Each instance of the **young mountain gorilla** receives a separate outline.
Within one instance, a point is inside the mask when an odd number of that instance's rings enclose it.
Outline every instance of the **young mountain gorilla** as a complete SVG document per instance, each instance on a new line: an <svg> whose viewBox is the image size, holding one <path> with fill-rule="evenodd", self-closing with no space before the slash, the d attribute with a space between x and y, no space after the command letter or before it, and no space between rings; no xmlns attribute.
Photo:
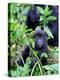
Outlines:
<svg viewBox="0 0 60 80"><path fill-rule="evenodd" d="M27 46L26 47L22 53L22 56L24 60L24 62L26 62L26 58L29 57L30 49L30 47L34 50L37 51L38 51L38 55L37 56L42 59L41 60L42 65L46 65L48 62L47 63L47 58L43 56L43 57L40 56L44 53L42 52L46 52L47 55L47 47L48 47L46 39L47 38L45 33L44 32L44 31L39 28L36 28L34 35L35 41L35 47L33 48L31 44L31 46ZM17 63L20 65L22 64L21 58ZM32 59L32 61L33 61L33 60ZM31 64L32 64L32 63L31 62Z"/></svg>
<svg viewBox="0 0 60 80"><path fill-rule="evenodd" d="M35 48L32 47L32 44L31 46L34 50L38 51L38 57L41 58L41 61L43 65L45 65L49 62L47 62L47 58L43 56L42 58L41 55L45 52L47 54L48 45L47 44L47 37L44 31L39 28L37 28L36 27L34 36L35 40Z"/></svg>

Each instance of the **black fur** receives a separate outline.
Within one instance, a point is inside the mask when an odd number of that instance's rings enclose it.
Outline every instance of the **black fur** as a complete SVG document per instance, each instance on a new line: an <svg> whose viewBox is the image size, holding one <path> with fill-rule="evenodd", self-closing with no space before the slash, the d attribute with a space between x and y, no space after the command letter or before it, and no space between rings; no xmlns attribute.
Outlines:
<svg viewBox="0 0 60 80"><path fill-rule="evenodd" d="M32 6L28 12L27 20L26 21L26 26L27 24L28 28L32 28L34 30L36 27L37 26L39 25L39 17L40 19L39 14L37 9L37 5L36 7L35 5L33 9Z"/></svg>

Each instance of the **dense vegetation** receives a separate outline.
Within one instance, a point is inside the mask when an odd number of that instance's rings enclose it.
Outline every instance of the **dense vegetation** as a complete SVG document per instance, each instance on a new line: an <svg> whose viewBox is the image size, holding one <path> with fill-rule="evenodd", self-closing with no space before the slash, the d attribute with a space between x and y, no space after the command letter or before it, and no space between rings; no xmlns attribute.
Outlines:
<svg viewBox="0 0 60 80"><path fill-rule="evenodd" d="M50 50L48 50L48 56L45 52L42 56L46 56L48 58L48 62L49 64L43 66L41 63L41 62L37 55L38 54L36 50L35 52L31 47L31 52L29 53L33 54L31 55L37 58L37 63L36 61L32 69L30 69L31 58L33 58L29 56L26 60L25 64L23 59L23 62L24 66L19 66L17 62L21 57L22 52L26 45L29 45L30 47L30 42L34 48L35 43L34 45L33 33L34 35L34 30L32 28L28 28L28 26L26 24L26 20L28 12L31 7L34 7L34 5L18 4L14 3L10 3L8 6L8 75L13 77L22 76L36 76L43 75L58 74L59 72L59 67L58 63L59 51L58 47L54 46L55 47L49 46L47 47L50 47ZM43 27L44 30L48 36L47 40L48 42L48 39L53 38L54 38L54 37L51 32L47 25L48 23L48 22L56 20L56 17L51 15L52 10L49 10L49 8L47 5L45 9L42 9L44 8L38 6L38 10L40 14L42 14L40 17L39 15L40 19L40 23L38 27L41 27L39 28Z"/></svg>

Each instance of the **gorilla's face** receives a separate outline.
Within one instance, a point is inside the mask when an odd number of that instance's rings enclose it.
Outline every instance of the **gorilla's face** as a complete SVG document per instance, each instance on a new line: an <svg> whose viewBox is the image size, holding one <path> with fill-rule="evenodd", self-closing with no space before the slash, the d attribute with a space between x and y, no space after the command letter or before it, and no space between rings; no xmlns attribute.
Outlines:
<svg viewBox="0 0 60 80"><path fill-rule="evenodd" d="M39 20L39 16L37 12L38 11L32 10L31 9L30 16L30 21L35 22L37 22Z"/></svg>
<svg viewBox="0 0 60 80"><path fill-rule="evenodd" d="M44 38L42 34L37 34L35 41L35 42L37 46L37 47L42 48L44 43Z"/></svg>
<svg viewBox="0 0 60 80"><path fill-rule="evenodd" d="M46 42L46 35L43 30L42 30L39 28L35 30L35 36L34 34L35 42L35 48L40 49L41 49L45 46Z"/></svg>

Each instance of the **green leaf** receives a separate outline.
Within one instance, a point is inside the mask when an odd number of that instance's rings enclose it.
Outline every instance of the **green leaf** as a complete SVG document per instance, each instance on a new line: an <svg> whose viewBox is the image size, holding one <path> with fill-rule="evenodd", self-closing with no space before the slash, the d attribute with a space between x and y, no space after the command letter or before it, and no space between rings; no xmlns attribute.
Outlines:
<svg viewBox="0 0 60 80"><path fill-rule="evenodd" d="M43 57L48 58L48 55L46 53L42 53L41 58Z"/></svg>
<svg viewBox="0 0 60 80"><path fill-rule="evenodd" d="M42 7L38 7L38 11L42 14L44 14L44 9Z"/></svg>
<svg viewBox="0 0 60 80"><path fill-rule="evenodd" d="M37 64L34 70L33 75L36 76L40 75L40 70L38 65Z"/></svg>
<svg viewBox="0 0 60 80"><path fill-rule="evenodd" d="M18 66L16 66L18 67L14 70L11 69L10 71L11 77L19 77L21 74L23 68Z"/></svg>
<svg viewBox="0 0 60 80"><path fill-rule="evenodd" d="M21 15L27 15L28 12L30 8L30 6L26 7L21 13Z"/></svg>
<svg viewBox="0 0 60 80"><path fill-rule="evenodd" d="M32 29L27 29L26 32L32 32L33 29L31 28Z"/></svg>
<svg viewBox="0 0 60 80"><path fill-rule="evenodd" d="M47 18L48 21L53 21L57 19L55 16L50 16L48 17Z"/></svg>
<svg viewBox="0 0 60 80"><path fill-rule="evenodd" d="M50 12L49 10L45 16L50 16L52 12L52 10L50 10Z"/></svg>
<svg viewBox="0 0 60 80"><path fill-rule="evenodd" d="M48 4L45 9L45 13L47 13L49 10Z"/></svg>
<svg viewBox="0 0 60 80"><path fill-rule="evenodd" d="M26 63L26 65L25 63L22 71L21 76L28 76L30 71L29 66L30 65Z"/></svg>
<svg viewBox="0 0 60 80"><path fill-rule="evenodd" d="M52 10L49 10L49 9L48 5L47 5L44 11L44 16L50 16L52 12Z"/></svg>
<svg viewBox="0 0 60 80"><path fill-rule="evenodd" d="M16 30L20 25L19 24L15 22L10 22L12 23L8 23L10 24L9 29L12 31L16 31Z"/></svg>
<svg viewBox="0 0 60 80"><path fill-rule="evenodd" d="M45 26L44 29L44 30L50 38L54 38L49 28L47 27L49 26Z"/></svg>
<svg viewBox="0 0 60 80"><path fill-rule="evenodd" d="M53 64L51 65L47 65L43 66L44 70L46 70L46 72L44 73L50 74L58 74L59 72L59 64ZM52 73L52 72L53 72L54 73Z"/></svg>
<svg viewBox="0 0 60 80"><path fill-rule="evenodd" d="M44 17L43 19L43 16L40 16L40 21L43 21Z"/></svg>

